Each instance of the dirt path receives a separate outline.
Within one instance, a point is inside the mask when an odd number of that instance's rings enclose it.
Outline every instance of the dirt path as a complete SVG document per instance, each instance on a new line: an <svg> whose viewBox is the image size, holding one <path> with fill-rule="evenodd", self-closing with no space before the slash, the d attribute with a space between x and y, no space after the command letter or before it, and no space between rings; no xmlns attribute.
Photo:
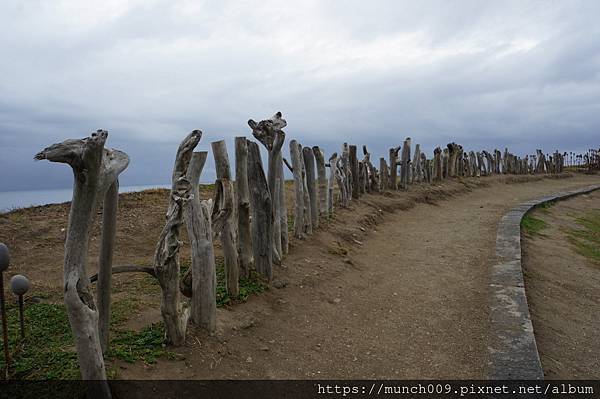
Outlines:
<svg viewBox="0 0 600 399"><path fill-rule="evenodd" d="M467 194L461 184L453 183L437 193L431 188L417 199L420 203L413 207L397 197L368 196L350 209L339 213L337 218L314 236L292 249L282 268L275 273L278 284L287 286L250 299L246 304L219 311L219 334L215 337L190 334L187 345L179 350L182 361L160 361L154 365L121 365L120 378L158 378L182 379L205 378L484 378L486 374L486 342L488 335L488 289L491 266L493 262L497 222L505 211L519 202L554 192L597 183L600 178L580 176L568 179L547 179L519 184L503 184L489 180L489 187L478 187ZM366 210L370 209L373 216L352 220ZM406 211L391 213L385 211L410 208ZM412 187L412 195L424 189ZM439 203L440 198L451 194L449 199Z"/></svg>
<svg viewBox="0 0 600 399"><path fill-rule="evenodd" d="M552 206L535 210L530 215L539 230L524 235L523 264L528 301L530 307L538 349L546 378L557 379L600 379L600 357L598 353L600 338L600 259L598 258L600 217L600 191L595 192L559 202ZM576 232L584 232L584 239ZM592 244L581 248L581 244Z"/></svg>

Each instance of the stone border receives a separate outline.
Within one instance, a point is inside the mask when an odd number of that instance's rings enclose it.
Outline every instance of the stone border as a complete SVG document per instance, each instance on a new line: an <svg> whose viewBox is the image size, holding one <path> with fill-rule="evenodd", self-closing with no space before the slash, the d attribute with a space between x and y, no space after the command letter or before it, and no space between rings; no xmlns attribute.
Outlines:
<svg viewBox="0 0 600 399"><path fill-rule="evenodd" d="M521 261L521 238L520 223L524 215L534 208L547 202L566 199L576 195L588 193L600 188L600 184L571 191L562 192L525 202L511 209L501 220L497 230L496 249L497 262L493 267L490 287L492 292L491 303L491 330L495 335L491 338L488 349L489 357L489 369L488 378L493 379L543 379L544 376L538 352L526 297Z"/></svg>

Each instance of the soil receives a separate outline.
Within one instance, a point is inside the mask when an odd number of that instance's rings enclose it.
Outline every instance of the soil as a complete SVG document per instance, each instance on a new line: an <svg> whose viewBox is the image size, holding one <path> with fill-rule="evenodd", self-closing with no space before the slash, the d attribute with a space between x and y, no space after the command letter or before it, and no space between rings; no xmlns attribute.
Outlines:
<svg viewBox="0 0 600 399"><path fill-rule="evenodd" d="M546 222L546 227L533 236L523 234L523 263L527 295L538 348L545 376L550 379L587 379L592 380L600 378L600 356L597 349L600 338L600 263L577 252L575 247L569 240L567 232L571 229L582 227L577 225L575 219L595 210L600 210L600 192L597 191L587 195L582 195L557 203L550 207L533 211L530 215Z"/></svg>
<svg viewBox="0 0 600 399"><path fill-rule="evenodd" d="M219 309L217 333L212 337L191 328L185 347L175 348L179 360L160 360L152 365L119 363L119 379L208 379L271 378L275 379L334 378L486 378L487 344L489 335L488 290L491 267L494 263L496 228L502 214L517 203L543 195L600 182L599 176L578 175L561 178L500 176L449 181L434 185L412 185L407 192L366 195L346 209L337 208L335 218L321 221L321 227L309 238L293 241L281 267L276 267L273 287L261 295L250 297L247 302ZM10 273L24 273L33 280L34 291L47 293L50 300L60 300L63 246L68 208L67 204L25 209L0 216L0 240L11 247L13 259ZM115 264L149 264L163 222L168 193L155 191L121 195ZM130 325L135 328L160 320L157 295L146 295L144 307L136 309ZM114 291L122 297L139 293L138 287L147 276L121 274L115 276ZM91 244L90 274L95 270L99 239L97 226ZM181 259L189 259L189 245L184 245Z"/></svg>

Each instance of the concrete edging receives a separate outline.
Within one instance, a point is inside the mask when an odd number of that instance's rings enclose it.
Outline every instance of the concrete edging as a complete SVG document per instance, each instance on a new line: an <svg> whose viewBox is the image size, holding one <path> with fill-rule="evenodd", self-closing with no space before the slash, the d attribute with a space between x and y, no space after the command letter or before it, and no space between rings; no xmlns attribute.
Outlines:
<svg viewBox="0 0 600 399"><path fill-rule="evenodd" d="M543 379L544 376L538 352L526 297L521 260L521 237L520 224L524 215L534 208L547 202L566 199L577 195L591 192L600 188L599 184L571 191L562 192L525 202L513 208L503 216L497 229L496 248L497 263L493 266L491 282L491 331L495 334L490 341L488 351L490 358L488 375L490 379Z"/></svg>

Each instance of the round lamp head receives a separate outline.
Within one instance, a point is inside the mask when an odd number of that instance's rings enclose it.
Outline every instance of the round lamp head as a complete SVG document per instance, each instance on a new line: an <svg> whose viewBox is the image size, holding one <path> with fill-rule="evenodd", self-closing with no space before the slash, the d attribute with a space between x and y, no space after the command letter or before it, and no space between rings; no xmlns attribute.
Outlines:
<svg viewBox="0 0 600 399"><path fill-rule="evenodd" d="M23 295L28 291L30 287L30 283L29 281L25 276L21 275L16 275L11 278L10 283L11 290L15 295L19 296Z"/></svg>
<svg viewBox="0 0 600 399"><path fill-rule="evenodd" d="M10 256L9 250L7 246L3 243L0 243L0 272L3 272L7 270L9 266Z"/></svg>

